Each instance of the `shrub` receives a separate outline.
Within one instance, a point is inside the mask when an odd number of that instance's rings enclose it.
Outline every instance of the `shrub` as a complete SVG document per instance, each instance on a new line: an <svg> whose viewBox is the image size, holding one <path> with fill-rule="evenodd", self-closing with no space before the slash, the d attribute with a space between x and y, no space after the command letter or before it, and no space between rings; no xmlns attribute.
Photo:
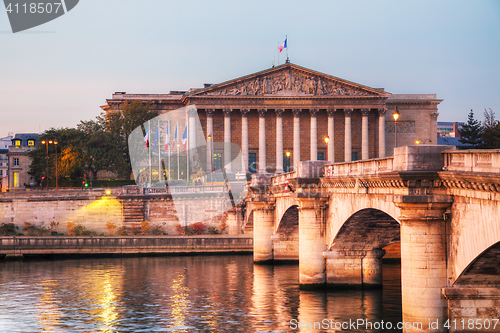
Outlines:
<svg viewBox="0 0 500 333"><path fill-rule="evenodd" d="M109 236L113 236L115 232L116 226L114 223L108 222L106 224L106 228L108 232L108 234Z"/></svg>
<svg viewBox="0 0 500 333"><path fill-rule="evenodd" d="M28 222L24 222L23 227L22 229L25 231L27 236L42 236L47 235L49 234L49 230L48 230L44 227L38 227Z"/></svg>
<svg viewBox="0 0 500 333"><path fill-rule="evenodd" d="M211 235L218 234L219 234L219 232L217 228L213 227L208 227L208 234L213 234Z"/></svg>
<svg viewBox="0 0 500 333"><path fill-rule="evenodd" d="M162 226L163 225L157 224L155 225L154 225L151 231L152 234L155 235L164 235L165 233Z"/></svg>
<svg viewBox="0 0 500 333"><path fill-rule="evenodd" d="M80 225L76 225L75 223L71 222L67 222L68 234L68 235L81 236L97 236L97 232L85 228L84 226Z"/></svg>
<svg viewBox="0 0 500 333"><path fill-rule="evenodd" d="M119 236L126 236L129 234L126 231L125 225L121 227L116 230L116 235Z"/></svg>
<svg viewBox="0 0 500 333"><path fill-rule="evenodd" d="M152 226L146 219L145 221L141 221L141 226L140 226L142 234L143 235L145 235L149 233L149 231L152 227Z"/></svg>
<svg viewBox="0 0 500 333"><path fill-rule="evenodd" d="M197 223L192 224L193 233L197 235L201 235L202 234L205 227L205 224L201 222L197 222Z"/></svg>
<svg viewBox="0 0 500 333"><path fill-rule="evenodd" d="M51 223L50 221L49 227L49 231L51 232L56 231L56 229L59 224L59 222L52 221Z"/></svg>
<svg viewBox="0 0 500 333"><path fill-rule="evenodd" d="M2 223L0 227L0 234L5 236L16 235L16 229L18 229L18 225L17 227L14 223L7 223L9 224L3 223Z"/></svg>
<svg viewBox="0 0 500 333"><path fill-rule="evenodd" d="M179 224L177 226L176 224L176 229L178 233L178 234L183 235L190 236L194 234L194 230L191 226L187 226L183 227Z"/></svg>

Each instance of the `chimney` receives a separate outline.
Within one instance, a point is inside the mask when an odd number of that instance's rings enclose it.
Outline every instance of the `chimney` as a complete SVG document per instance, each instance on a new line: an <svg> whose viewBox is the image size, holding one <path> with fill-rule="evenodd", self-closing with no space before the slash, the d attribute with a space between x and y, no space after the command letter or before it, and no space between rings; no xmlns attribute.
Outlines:
<svg viewBox="0 0 500 333"><path fill-rule="evenodd" d="M459 132L458 129L458 124L459 123L455 122L453 124L453 137L458 138L460 138L461 137Z"/></svg>

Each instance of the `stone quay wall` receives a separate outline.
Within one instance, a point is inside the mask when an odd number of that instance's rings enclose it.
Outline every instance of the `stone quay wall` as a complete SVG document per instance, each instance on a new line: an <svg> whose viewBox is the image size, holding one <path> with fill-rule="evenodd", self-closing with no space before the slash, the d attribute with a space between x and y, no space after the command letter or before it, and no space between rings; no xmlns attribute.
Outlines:
<svg viewBox="0 0 500 333"><path fill-rule="evenodd" d="M197 222L205 223L205 234L210 226L226 234L229 229L227 222L227 201L223 193L216 193L188 194L184 199L174 201L167 193L151 194L143 194L139 191L134 191L136 187L127 186L122 189L115 189L108 195L104 189L96 190L31 191L0 194L0 224L14 223L18 228L16 232L26 234L23 228L26 222L38 227L50 228L51 224L56 226L51 230L68 235L68 222L82 226L99 234L108 235L107 223L111 223L117 228L125 227L130 236L132 226L140 227L141 221L148 221L151 226L158 226L169 235L178 235L178 226L185 227Z"/></svg>
<svg viewBox="0 0 500 333"><path fill-rule="evenodd" d="M55 254L78 254L82 255L103 254L157 254L180 253L214 253L247 252L253 252L253 237L245 236L222 235L214 236L203 235L205 236L138 236L108 237L62 236L34 236L30 237L20 236L0 237L0 256L42 255Z"/></svg>

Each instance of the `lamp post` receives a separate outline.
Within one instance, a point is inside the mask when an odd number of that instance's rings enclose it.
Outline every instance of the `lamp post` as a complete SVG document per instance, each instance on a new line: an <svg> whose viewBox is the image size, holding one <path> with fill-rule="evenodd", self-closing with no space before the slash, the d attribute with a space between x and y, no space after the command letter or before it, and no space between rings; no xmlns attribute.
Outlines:
<svg viewBox="0 0 500 333"><path fill-rule="evenodd" d="M331 156L328 156L328 147L329 141L330 139L328 135L327 134L324 138L324 140L326 144L327 152L326 157L326 161L329 161L329 157Z"/></svg>
<svg viewBox="0 0 500 333"><path fill-rule="evenodd" d="M53 143L53 141L51 140L42 140L41 143L45 145L46 145L46 176L47 184L46 189L49 190L49 180L48 176L49 172L49 167L48 150L48 145Z"/></svg>
<svg viewBox="0 0 500 333"><path fill-rule="evenodd" d="M395 121L395 149L397 146L397 121L400 115L400 113L397 106L396 105L395 110L393 113L393 117Z"/></svg>
<svg viewBox="0 0 500 333"><path fill-rule="evenodd" d="M58 167L57 152L57 148L58 142L57 140L53 140L53 141L55 148L55 152L56 156L55 154L56 160L55 159L56 176L56 192L58 189Z"/></svg>

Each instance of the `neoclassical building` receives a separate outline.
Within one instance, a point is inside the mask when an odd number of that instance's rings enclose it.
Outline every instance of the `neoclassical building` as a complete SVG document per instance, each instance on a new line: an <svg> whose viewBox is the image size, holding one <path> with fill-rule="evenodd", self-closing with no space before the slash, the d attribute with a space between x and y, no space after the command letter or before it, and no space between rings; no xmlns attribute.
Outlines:
<svg viewBox="0 0 500 333"><path fill-rule="evenodd" d="M217 142L231 142L241 147L242 156L250 171L287 171L299 161L308 160L328 160L334 162L342 162L391 156L395 146L414 145L416 140L425 144L437 144L437 129L438 105L441 101L433 94L392 94L381 88L373 88L318 72L290 63L272 68L217 84L205 84L204 88L192 89L188 91L172 91L167 94L128 94L124 92L117 92L101 107L107 114L120 111L122 104L126 101L140 100L163 113L189 105L195 105L206 139L209 135ZM392 116L397 106L400 115L396 123ZM327 135L330 141L323 140Z"/></svg>

